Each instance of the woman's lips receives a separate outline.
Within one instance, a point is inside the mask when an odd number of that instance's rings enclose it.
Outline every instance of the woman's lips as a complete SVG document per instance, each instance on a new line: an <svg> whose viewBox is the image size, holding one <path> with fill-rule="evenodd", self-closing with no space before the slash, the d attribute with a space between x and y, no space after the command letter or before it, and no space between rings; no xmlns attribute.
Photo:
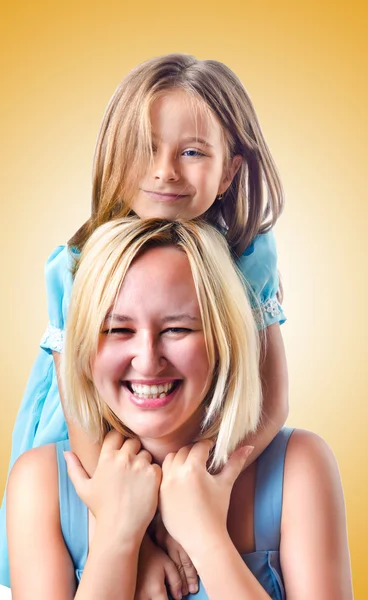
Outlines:
<svg viewBox="0 0 368 600"><path fill-rule="evenodd" d="M171 403L173 401L177 391L180 386L180 382L178 382L170 393L164 397L151 398L139 397L132 392L128 387L126 388L128 392L131 403L140 408L148 410L157 409L164 407Z"/></svg>

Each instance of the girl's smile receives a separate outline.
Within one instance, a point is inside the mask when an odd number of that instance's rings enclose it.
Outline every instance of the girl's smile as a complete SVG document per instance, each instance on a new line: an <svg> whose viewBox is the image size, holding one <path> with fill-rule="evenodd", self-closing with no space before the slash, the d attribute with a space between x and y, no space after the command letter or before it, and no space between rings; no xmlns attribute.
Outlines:
<svg viewBox="0 0 368 600"><path fill-rule="evenodd" d="M146 195L154 200L158 201L167 202L172 202L180 200L184 198L189 197L185 194L173 193L174 192L169 193L165 193L157 191L147 190L142 190Z"/></svg>
<svg viewBox="0 0 368 600"><path fill-rule="evenodd" d="M100 395L125 426L141 438L143 444L147 438L184 443L194 438L198 433L203 414L198 410L208 390L212 377L210 373L205 340L198 300L188 259L185 253L177 248L168 246L149 249L136 259L128 270L116 302L107 315L100 338L98 352L92 366L94 383Z"/></svg>

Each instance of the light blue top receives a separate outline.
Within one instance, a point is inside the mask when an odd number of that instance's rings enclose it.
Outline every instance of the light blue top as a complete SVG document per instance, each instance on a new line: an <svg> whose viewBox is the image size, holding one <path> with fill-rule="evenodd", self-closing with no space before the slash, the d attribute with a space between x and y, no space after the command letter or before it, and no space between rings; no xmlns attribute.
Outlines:
<svg viewBox="0 0 368 600"><path fill-rule="evenodd" d="M286 600L279 555L282 506L284 467L286 450L289 439L293 429L284 427L258 459L257 466L254 513L255 552L242 555L244 562L273 600ZM77 580L80 581L87 558L88 552L88 513L87 508L76 494L74 487L68 476L63 451L70 449L69 440L56 443L59 478L59 491L61 528L65 542L73 561ZM209 600L205 590L200 581L199 592L194 595L190 594L185 598L192 600Z"/></svg>
<svg viewBox="0 0 368 600"><path fill-rule="evenodd" d="M40 344L41 348L30 375L13 431L12 450L9 471L20 454L34 447L67 439L68 435L67 427L61 405L52 351L63 352L63 347L65 326L73 280L71 270L75 256L67 246L58 246L52 253L46 263L45 271L48 303L49 324ZM250 297L256 322L260 329L277 322L284 323L285 317L276 297L279 284L276 247L273 231L257 236L238 260L238 266L249 284L253 292ZM0 584L10 586L6 533L6 501L5 495L0 513Z"/></svg>

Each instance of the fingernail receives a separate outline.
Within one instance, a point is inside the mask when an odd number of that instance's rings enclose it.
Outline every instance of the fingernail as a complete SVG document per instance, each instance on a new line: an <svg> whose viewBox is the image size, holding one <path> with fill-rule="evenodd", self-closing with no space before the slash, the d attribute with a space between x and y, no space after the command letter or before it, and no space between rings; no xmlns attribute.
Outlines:
<svg viewBox="0 0 368 600"><path fill-rule="evenodd" d="M197 593L198 589L198 586L195 584L190 584L189 587L189 591L192 595L193 594Z"/></svg>

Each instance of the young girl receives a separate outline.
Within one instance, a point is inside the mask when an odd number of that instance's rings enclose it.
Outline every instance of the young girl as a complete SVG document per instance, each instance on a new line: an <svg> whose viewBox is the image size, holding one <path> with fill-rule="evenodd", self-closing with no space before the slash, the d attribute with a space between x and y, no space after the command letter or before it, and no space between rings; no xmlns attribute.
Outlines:
<svg viewBox="0 0 368 600"><path fill-rule="evenodd" d="M129 219L107 223L94 232L83 251L75 279L67 325L64 376L66 411L84 430L102 441L109 428L94 475L90 479L74 456L67 455L69 479L62 451L69 450L69 441L39 447L21 455L10 476L8 491L8 526L11 578L14 600L72 600L130 600L134 598L140 548L143 536L158 506L166 528L189 554L200 576L200 591L191 600L250 600L315 599L352 600L352 595L343 496L336 462L325 442L310 432L283 428L255 463L242 470L252 447L237 447L257 425L260 412L259 339L245 290L234 268L222 236L206 223Z"/></svg>
<svg viewBox="0 0 368 600"><path fill-rule="evenodd" d="M213 61L199 61L187 55L169 55L150 60L132 70L117 89L107 108L98 140L94 159L92 213L87 222L79 229L66 246L59 246L47 260L46 271L50 324L41 342L41 351L34 366L14 428L11 466L22 452L32 447L69 438L73 449L80 458L88 473L92 475L100 447L91 442L74 423L64 421L63 397L58 384L58 371L63 345L63 333L73 279L72 271L75 258L98 225L133 212L141 218L152 217L193 219L200 216L217 227L223 234L253 292L251 300L257 325L263 332L263 357L261 369L263 400L262 427L246 441L254 446L253 461L272 440L285 421L288 409L286 363L279 325L285 320L276 296L279 286L274 238L271 230L281 212L283 204L282 188L274 163L264 139L252 104L242 84L226 65ZM5 501L2 508L0 528L0 584L9 585L5 527ZM181 572L185 575L186 557L177 547L169 550ZM188 578L194 575L189 562ZM182 592L187 590L184 576Z"/></svg>

